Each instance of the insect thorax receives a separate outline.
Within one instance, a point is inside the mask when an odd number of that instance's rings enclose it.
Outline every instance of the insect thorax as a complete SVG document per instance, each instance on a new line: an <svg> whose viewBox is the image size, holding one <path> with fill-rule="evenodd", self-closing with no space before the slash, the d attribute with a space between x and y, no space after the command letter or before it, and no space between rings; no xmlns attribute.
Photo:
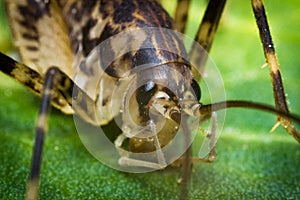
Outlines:
<svg viewBox="0 0 300 200"><path fill-rule="evenodd" d="M93 41L100 44L89 51L84 52L84 44L82 42L77 42L78 45L82 44L83 53L86 58L80 63L80 72L77 76L81 81L76 83L93 98L97 101L97 124L104 125L113 120L117 119L117 124L129 141L127 148L137 152L146 152L155 150L152 136L157 133L162 147L169 143L176 133L180 124L181 104L188 91L194 100L197 101L197 96L194 92L190 90L193 80L185 48L181 40L174 31L166 31L166 28L173 28L172 19L162 10L160 10L161 16L154 15L154 11L161 8L155 2L147 2L147 5L138 8L130 13L100 13L101 19L105 25L101 28L102 32L99 38ZM126 19L132 19L125 23L120 19L121 15ZM90 28L91 32L98 25L95 21L95 26ZM101 6L114 6L105 3ZM152 13L152 17L144 17ZM106 21L104 16L111 18ZM159 28L152 28L154 26Z"/></svg>

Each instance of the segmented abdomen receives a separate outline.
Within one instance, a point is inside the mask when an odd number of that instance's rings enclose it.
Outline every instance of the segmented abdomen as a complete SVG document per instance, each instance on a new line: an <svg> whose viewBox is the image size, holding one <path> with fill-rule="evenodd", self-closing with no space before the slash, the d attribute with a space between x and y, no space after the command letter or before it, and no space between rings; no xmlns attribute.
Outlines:
<svg viewBox="0 0 300 200"><path fill-rule="evenodd" d="M170 29L174 29L173 20L161 6L156 1L134 0L117 0L113 1L109 0L88 1L60 1L60 5L62 8L67 25L69 30L69 34L74 54L77 60L74 65L78 66L81 61L99 44L110 37L119 33L133 28L156 27ZM134 51L123 56L122 59L115 61L110 67L106 69L106 73L114 77L122 77L126 69L119 70L120 67L128 67L129 69L147 63L152 63L161 64L172 61L181 61L178 56L168 52L160 50L154 46L153 49ZM161 33L153 35L146 33L147 37L144 42L149 42L153 44L158 44L166 49L171 48L177 47L176 51L180 55L186 55L185 49L175 35L170 35L166 36L162 30ZM111 47L111 54L115 54L114 53ZM170 49L170 52L174 52L174 49ZM126 65L119 64L121 63L126 63Z"/></svg>

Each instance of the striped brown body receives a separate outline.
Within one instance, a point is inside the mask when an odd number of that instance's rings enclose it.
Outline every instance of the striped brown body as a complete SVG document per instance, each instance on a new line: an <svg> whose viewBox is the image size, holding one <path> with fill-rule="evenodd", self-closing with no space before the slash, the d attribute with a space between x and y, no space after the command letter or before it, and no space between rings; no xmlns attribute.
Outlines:
<svg viewBox="0 0 300 200"><path fill-rule="evenodd" d="M170 29L174 29L173 21L165 11L160 6L156 1L128 0L118 1L101 0L95 1L74 1L70 0L66 1L42 1L24 0L22 1L17 1L16 5L11 1L7 1L6 5L10 18L11 25L18 49L24 62L34 69L35 65L38 71L43 72L51 65L55 65L55 59L49 55L54 54L62 53L59 58L60 66L65 73L69 75L73 75L71 71L75 71L82 60L87 57L93 48L108 38L119 33L133 28L154 27L158 27ZM158 59L159 55L154 51L144 55L138 52L132 52L132 63L131 67L138 65L146 60L157 60L154 62L161 63L165 61ZM152 43L164 42L167 48L169 40L179 43L175 38L170 37L165 41L155 41L157 38L151 38ZM120 77L123 75L118 73L118 69L110 69L109 74L116 77ZM186 53L180 43L178 47L179 54ZM45 31L42 29L46 29L49 34L44 34L50 38L47 38L43 35ZM47 57L38 57L38 55L47 54ZM45 53L41 52L46 46ZM51 58L54 64L49 63ZM166 58L169 62L172 58ZM73 63L71 67L69 63Z"/></svg>
<svg viewBox="0 0 300 200"><path fill-rule="evenodd" d="M122 101L121 96L114 107L109 106L113 100L112 91L116 85L129 85L136 84L137 90L134 94L135 98L131 98L129 104L130 114L136 124L145 126L149 121L150 109L157 99L163 99L165 106L159 105L158 112L171 120L165 127L159 135L161 146L169 143L176 131L176 122L166 114L170 109L180 113L178 100L183 98L184 92L195 86L189 64L184 46L176 34L166 33L161 29L158 33L150 34L146 32L142 33L143 37L139 45L152 44L154 48L146 49L139 49L128 52L121 56L116 55L115 48L116 44L111 40L110 48L106 48L104 53L117 58L108 67L104 64L107 57L99 55L95 60L100 63L100 70L105 72L102 76L93 78L95 63L93 51L97 51L96 47L107 39L124 31L154 27L168 29L174 29L173 21L163 8L156 1L128 0L100 0L96 1L72 0L44 1L25 0L14 2L7 0L6 4L13 33L15 37L15 42L24 63L37 72L43 77L45 72L52 66L56 66L74 81L96 104L97 110L101 113L97 121L89 118L94 111L95 104L89 105L81 100L79 109L74 111L87 121L99 125L105 125L120 113ZM150 139L150 146L147 139L137 139L131 138L131 145L134 151L151 151L155 149ZM72 113L73 109L70 104L70 100L65 100L65 94L58 98L54 98L53 104L66 113ZM150 63L154 65L151 69L141 70L133 74L134 68ZM130 123L123 116L123 126L131 127ZM79 72L84 81L76 82L75 78ZM91 84L95 85L99 90L95 91L90 89ZM125 80L129 75L133 75L135 80ZM148 91L149 84L154 86ZM164 49L160 49L162 45Z"/></svg>

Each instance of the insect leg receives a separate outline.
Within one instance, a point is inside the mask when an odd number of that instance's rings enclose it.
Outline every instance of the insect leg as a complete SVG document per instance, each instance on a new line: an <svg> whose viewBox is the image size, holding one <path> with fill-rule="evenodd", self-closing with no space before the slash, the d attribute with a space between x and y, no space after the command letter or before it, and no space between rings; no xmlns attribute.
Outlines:
<svg viewBox="0 0 300 200"><path fill-rule="evenodd" d="M163 168L167 166L165 158L163 152L161 148L161 145L158 138L157 134L155 134L153 137L154 141L154 145L156 149L156 151L158 162L160 167ZM153 133L157 133L157 131L155 125L155 124L150 123L150 125L152 132Z"/></svg>
<svg viewBox="0 0 300 200"><path fill-rule="evenodd" d="M28 199L37 199L38 193L38 180L40 172L40 168L42 152L43 143L47 127L47 118L49 111L50 103L58 108L63 108L72 104L76 107L76 112L87 121L91 123L95 122L95 116L94 109L95 102L78 87L74 84L72 80L57 68L50 68L46 74L45 79L38 73L27 66L18 62L7 56L1 53L0 54L0 70L4 73L14 78L36 94L42 96L38 120L37 119L36 138L33 153L32 167L29 179L26 197Z"/></svg>
<svg viewBox="0 0 300 200"><path fill-rule="evenodd" d="M37 95L40 96L42 95L44 80L44 79L39 73L25 65L16 61L8 56L5 55L0 52L0 70L4 73L13 78L17 81L24 85L24 86ZM64 112L68 114L72 113L73 111L69 104L65 99L60 93L57 93L55 98L51 100L53 105Z"/></svg>
<svg viewBox="0 0 300 200"><path fill-rule="evenodd" d="M210 140L210 150L209 154L207 158L198 158L193 157L191 158L192 153L192 149L190 145L189 146L190 139L190 133L188 129L187 125L184 121L183 124L183 130L186 138L185 138L187 145L189 145L184 155L185 156L178 161L183 164L183 175L181 184L182 184L181 188L180 197L179 199L182 200L186 199L188 195L188 183L191 175L191 171L192 163L197 162L213 162L216 158L216 151L215 147L216 139L217 117L216 113L212 111L212 127L210 132L208 136L207 136Z"/></svg>
<svg viewBox="0 0 300 200"><path fill-rule="evenodd" d="M68 114L74 113L74 108L77 114L86 121L92 124L98 125L97 122L94 110L95 105L96 107L96 102L92 99L81 89L62 71L58 70L57 72L60 78L60 84L56 85L57 87L57 91L52 98L51 104L57 108ZM27 66L16 61L11 58L0 52L0 70L4 73L10 76L25 86L37 95L41 96L43 91L44 78L37 72L33 70Z"/></svg>
<svg viewBox="0 0 300 200"><path fill-rule="evenodd" d="M42 95L42 99L40 107L39 115L37 123L35 145L33 155L32 167L31 170L28 184L28 188L26 196L27 199L37 199L38 195L39 181L41 158L44 137L47 127L47 118L49 110L51 100L51 96L55 73L52 69L47 72L45 83L40 74L36 72L28 67L15 61L9 57L1 53L0 54L0 61L1 71L14 78L23 84L30 89L35 93L39 95L44 91Z"/></svg>
<svg viewBox="0 0 300 200"><path fill-rule="evenodd" d="M207 136L210 140L210 151L208 156L207 159L204 159L201 161L212 162L216 159L216 150L215 146L216 142L217 123L217 116L216 112L212 112L212 117L211 115L212 122L212 126L210 132Z"/></svg>
<svg viewBox="0 0 300 200"><path fill-rule="evenodd" d="M45 78L42 97L38 116L36 128L36 133L32 159L31 168L26 195L26 199L37 199L38 195L39 185L39 180L40 172L42 157L43 146L47 129L49 111L51 106L51 101L53 94L53 87L57 82L57 76L59 75L56 68L50 68L47 72Z"/></svg>
<svg viewBox="0 0 300 200"><path fill-rule="evenodd" d="M201 73L203 72L204 68L207 58L207 53L209 52L214 39L215 34L217 30L218 25L226 2L226 0L210 0L199 28L196 36L195 39L203 48L203 52L199 52L196 47L197 45L195 44L192 46L189 55L192 64L193 63L197 63L197 65ZM195 69L191 69L194 71L192 71L196 79L196 80L200 80L200 75L198 71Z"/></svg>
<svg viewBox="0 0 300 200"><path fill-rule="evenodd" d="M217 116L216 112L212 112L211 115L206 115L205 118L201 119L200 124L205 121L211 118L212 120L211 125L211 129L208 133L206 137L208 138L210 142L209 147L210 150L208 156L204 158L196 157L191 157L190 159L192 163L197 162L205 162L210 163L215 161L216 157L216 150L215 146L216 142L217 124ZM183 158L181 158L177 160L175 164L177 165L180 164L180 165L184 163L184 162Z"/></svg>
<svg viewBox="0 0 300 200"><path fill-rule="evenodd" d="M8 56L5 55L0 52L0 70L4 73L12 77L16 80L24 85L29 89L35 93L39 95L40 95L41 91L43 87L43 79L40 74L26 66L20 63L19 63Z"/></svg>
<svg viewBox="0 0 300 200"><path fill-rule="evenodd" d="M175 21L176 27L179 32L184 33L184 31L186 27L188 15L189 8L190 4L190 0L178 0L177 3L177 5L175 13Z"/></svg>
<svg viewBox="0 0 300 200"><path fill-rule="evenodd" d="M115 145L119 152L121 156L119 160L119 164L123 166L134 166L145 167L155 169L161 169L166 167L167 166L163 151L162 150L161 145L158 138L156 129L155 124L154 124L150 122L149 126L150 126L152 134L153 132L154 134L151 138L153 139L153 143L156 149L156 151L157 163L152 162L138 159L134 158L130 158L130 155L120 147L126 138L125 134L120 135L115 141Z"/></svg>
<svg viewBox="0 0 300 200"><path fill-rule="evenodd" d="M186 150L183 156L183 165L182 167L183 173L181 185L180 200L182 200L187 199L188 193L188 185L191 175L192 166L191 157L192 153L191 140L191 134L189 128L188 129L187 119L184 119L182 122L182 126L184 137Z"/></svg>
<svg viewBox="0 0 300 200"><path fill-rule="evenodd" d="M286 100L284 88L279 67L278 60L276 55L275 50L270 31L263 3L261 0L252 0L252 4L253 10L256 20L257 25L259 29L260 35L261 40L267 64L269 65L271 78L272 82L276 109L284 112L289 113L289 109ZM290 120L283 117L277 114L277 119L284 127L287 131L289 133L300 143L300 133L292 124Z"/></svg>

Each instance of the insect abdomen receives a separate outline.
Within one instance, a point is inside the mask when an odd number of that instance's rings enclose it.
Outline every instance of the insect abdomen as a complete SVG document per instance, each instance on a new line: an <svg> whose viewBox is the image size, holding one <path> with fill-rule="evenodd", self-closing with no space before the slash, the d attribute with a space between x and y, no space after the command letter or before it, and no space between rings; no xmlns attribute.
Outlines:
<svg viewBox="0 0 300 200"><path fill-rule="evenodd" d="M77 1L69 2L64 4L61 2L63 13L69 29L69 35L76 60L74 66L78 66L80 61L84 60L95 47L110 37L122 32L135 28L156 27L170 29L174 29L174 24L172 19L162 7L155 1L134 0L112 1L106 0L102 1ZM121 59L112 64L113 67L107 68L106 71L110 76L117 77L122 77L124 72L142 64L151 63L149 62L160 64L167 62L179 60L179 57L157 50L154 45L154 49L150 50L134 51L126 55ZM144 33L148 36L144 42L149 42L155 45L156 44L163 45L168 49L168 43L173 42L177 48L178 54L186 54L183 46L174 35L164 36L165 32L158 35L150 36L150 33ZM130 69L120 69L120 67L126 68ZM111 55L115 54L112 50Z"/></svg>

